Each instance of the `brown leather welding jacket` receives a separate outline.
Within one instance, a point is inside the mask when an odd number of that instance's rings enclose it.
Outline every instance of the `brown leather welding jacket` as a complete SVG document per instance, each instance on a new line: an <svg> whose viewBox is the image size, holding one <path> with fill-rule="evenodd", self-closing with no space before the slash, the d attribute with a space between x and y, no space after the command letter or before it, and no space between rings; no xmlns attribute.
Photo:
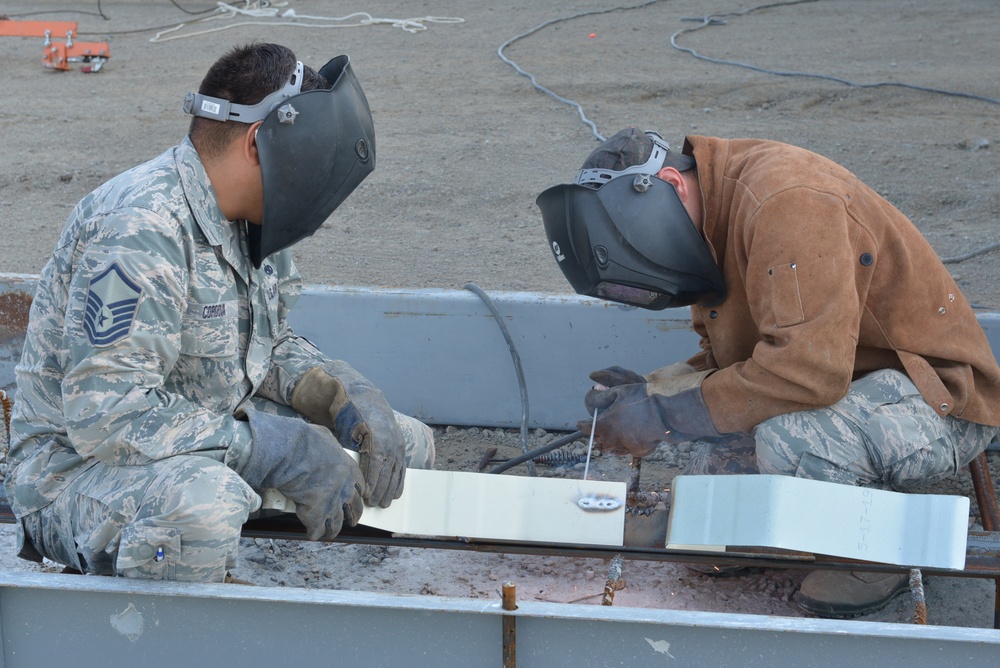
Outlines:
<svg viewBox="0 0 1000 668"><path fill-rule="evenodd" d="M704 213L703 234L722 271L729 294L718 306L692 306L693 327L701 337L702 352L688 361L697 369L718 368L701 386L705 402L719 433L746 431L772 416L832 405L844 397L852 380L876 369L903 369L937 413L989 425L1000 425L1000 369L975 314L941 260L910 220L846 169L810 151L773 141L689 136L683 150L696 158Z"/></svg>

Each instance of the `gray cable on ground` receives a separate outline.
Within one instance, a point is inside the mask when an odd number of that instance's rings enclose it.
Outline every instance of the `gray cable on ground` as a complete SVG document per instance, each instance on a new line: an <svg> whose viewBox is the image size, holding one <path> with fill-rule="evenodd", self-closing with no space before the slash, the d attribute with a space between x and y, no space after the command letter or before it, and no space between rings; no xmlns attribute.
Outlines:
<svg viewBox="0 0 1000 668"><path fill-rule="evenodd" d="M513 61L504 55L504 50L517 41L533 34L550 25L586 16L604 14L619 11L626 11L646 7L664 0L647 0L646 2L629 6L619 6L606 9L583 12L550 20L542 23L528 31L514 37L501 44L497 52L499 58L509 65L519 74L528 78L534 87L560 102L576 108L580 119L589 127L597 140L602 142L606 139L598 131L596 126L586 115L581 105L575 101L570 100L539 84L535 76L524 70Z"/></svg>
<svg viewBox="0 0 1000 668"><path fill-rule="evenodd" d="M961 255L943 258L941 258L942 263L948 264L951 263L958 263L1000 248L1000 242L996 242L978 249Z"/></svg>
<svg viewBox="0 0 1000 668"><path fill-rule="evenodd" d="M761 10L815 2L820 0L788 0L790 1L764 4L738 11L721 14L715 14L697 18L686 18L685 21L701 21L700 25L679 30L671 36L670 43L676 49L689 54L698 59L711 63L729 65L777 76L812 78L836 82L850 87L861 88L896 87L924 92L971 99L993 104L1000 104L1000 100L980 95L897 82L856 83L846 79L829 75L795 71L782 71L765 68L738 61L709 57L696 52L693 48L680 46L677 42L678 36L713 26L726 25L724 18L745 15Z"/></svg>

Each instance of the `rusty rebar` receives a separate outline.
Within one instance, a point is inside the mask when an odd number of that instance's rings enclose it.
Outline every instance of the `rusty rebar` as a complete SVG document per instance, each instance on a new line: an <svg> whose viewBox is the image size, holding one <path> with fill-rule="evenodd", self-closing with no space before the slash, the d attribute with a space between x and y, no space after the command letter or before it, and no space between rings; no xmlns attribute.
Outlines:
<svg viewBox="0 0 1000 668"><path fill-rule="evenodd" d="M631 468L631 472L630 481L627 488L627 492L630 494L638 493L640 490L640 477L642 460L638 457L632 457L630 464Z"/></svg>
<svg viewBox="0 0 1000 668"><path fill-rule="evenodd" d="M997 499L985 452L982 452L968 464L972 479L983 528L987 531L1000 531L1000 510Z"/></svg>
<svg viewBox="0 0 1000 668"><path fill-rule="evenodd" d="M909 585L914 603L914 623L920 625L927 625L927 610L924 590L922 580L922 575L920 569L911 569L909 576Z"/></svg>
<svg viewBox="0 0 1000 668"><path fill-rule="evenodd" d="M623 588L620 581L623 563L623 558L621 554L617 554L612 560L610 567L602 601L602 606L612 606L613 604L615 593L618 589Z"/></svg>
<svg viewBox="0 0 1000 668"><path fill-rule="evenodd" d="M516 616L504 614L502 618L502 645L503 649L502 664L503 668L514 668L516 664ZM516 600L516 585L511 582L503 582L502 587L502 609L506 611L513 611L517 609Z"/></svg>
<svg viewBox="0 0 1000 668"><path fill-rule="evenodd" d="M10 444L10 423L12 403L4 390L0 390L0 403L2 403L4 428L3 441L3 450L0 454L0 460L5 460L7 455Z"/></svg>
<svg viewBox="0 0 1000 668"><path fill-rule="evenodd" d="M969 463L969 468L972 479L982 526L987 531L1000 531L1000 510L985 451L983 451ZM1000 577L994 580L995 589L994 598L994 610L993 629L1000 629Z"/></svg>

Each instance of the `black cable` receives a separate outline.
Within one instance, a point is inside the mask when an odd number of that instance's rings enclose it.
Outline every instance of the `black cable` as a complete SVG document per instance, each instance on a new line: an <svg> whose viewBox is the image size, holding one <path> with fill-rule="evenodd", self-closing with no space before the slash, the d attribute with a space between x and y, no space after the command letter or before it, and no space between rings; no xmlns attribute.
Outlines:
<svg viewBox="0 0 1000 668"><path fill-rule="evenodd" d="M522 409L522 417L520 429L522 453L528 453L527 433L529 418L529 409L527 389L520 358L515 345L501 314L489 296L475 283L470 282L463 287L471 291L480 297L492 314L500 329L507 343L516 370L520 394ZM535 476L536 472L533 464L529 462L528 467L530 476Z"/></svg>
<svg viewBox="0 0 1000 668"><path fill-rule="evenodd" d="M102 14L104 13L79 10L41 10L37 11L33 11L11 14L0 14L0 18L5 19L9 19L48 14L78 14L94 16L99 16L106 19L108 18Z"/></svg>
<svg viewBox="0 0 1000 668"><path fill-rule="evenodd" d="M535 76L519 67L515 62L504 55L504 49L521 39L531 35L550 25L582 17L643 8L664 0L647 0L646 2L629 6L619 6L607 9L588 11L558 18L547 21L526 32L516 36L504 42L498 49L497 53L499 57L519 74L528 78L534 87L560 102L575 107L582 121L589 126L596 139L603 142L605 138L598 131L595 124L587 118L581 105L576 102L563 97L538 83Z"/></svg>
<svg viewBox="0 0 1000 668"><path fill-rule="evenodd" d="M492 474L499 474L521 463L526 462L579 439L584 435L581 431L576 431L572 433L554 440L544 445L534 449L500 464L489 471Z"/></svg>
<svg viewBox="0 0 1000 668"><path fill-rule="evenodd" d="M996 242L981 248L961 255L943 258L941 258L941 262L945 264L954 263L958 263L1000 248L1000 242Z"/></svg>
<svg viewBox="0 0 1000 668"><path fill-rule="evenodd" d="M170 0L171 4L173 4L176 8L185 13L191 15L199 15L213 12L218 10L218 5L214 5L207 9L195 11L188 10L183 7L175 0ZM229 5L235 4L234 2L230 2Z"/></svg>
<svg viewBox="0 0 1000 668"><path fill-rule="evenodd" d="M730 13L708 15L700 18L686 18L682 21L701 21L698 26L677 31L671 36L670 43L677 50L688 53L697 59L716 64L729 65L776 76L811 78L835 82L851 87L863 89L867 88L896 87L918 91L976 100L992 104L1000 104L1000 100L976 94L934 88L899 82L858 83L835 76L806 72L773 70L738 61L710 57L700 54L692 48L680 46L676 41L679 36L712 26L727 25L723 19L727 17L742 16L761 10L815 2L820 0L790 0L786 2L765 4Z"/></svg>

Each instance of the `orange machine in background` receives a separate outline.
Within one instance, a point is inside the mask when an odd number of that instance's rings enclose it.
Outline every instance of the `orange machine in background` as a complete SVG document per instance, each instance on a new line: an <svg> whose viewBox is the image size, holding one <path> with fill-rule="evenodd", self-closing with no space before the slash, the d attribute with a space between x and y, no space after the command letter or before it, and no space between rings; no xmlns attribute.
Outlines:
<svg viewBox="0 0 1000 668"><path fill-rule="evenodd" d="M58 70L70 70L70 63L85 63L79 70L85 73L99 72L110 57L109 45L104 42L80 42L74 40L78 26L77 22L54 21L25 21L0 18L0 36L43 37L45 41L42 59L43 65L47 68Z"/></svg>

